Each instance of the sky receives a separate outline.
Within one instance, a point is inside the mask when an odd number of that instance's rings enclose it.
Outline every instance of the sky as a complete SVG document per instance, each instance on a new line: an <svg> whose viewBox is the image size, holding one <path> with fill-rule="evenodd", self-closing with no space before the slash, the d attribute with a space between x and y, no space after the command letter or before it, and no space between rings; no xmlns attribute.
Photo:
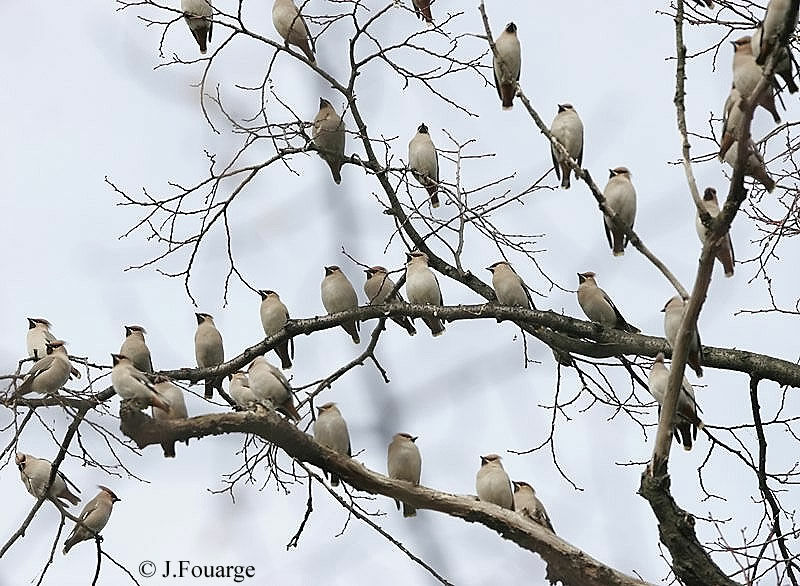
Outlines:
<svg viewBox="0 0 800 586"><path fill-rule="evenodd" d="M130 194L171 194L170 182L189 186L207 175L209 151L222 166L236 154L243 140L213 107L214 132L200 111L200 63L156 68L174 54L187 61L198 57L197 47L181 21L164 38L166 60L158 53L161 31L136 16L164 16L156 9L118 11L114 3L91 0L54 12L36 3L10 3L0 47L7 56L0 108L5 114L0 152L5 212L0 217L5 286L0 289L0 366L11 373L25 353L26 316L45 316L73 354L107 366L122 342L124 324L143 324L156 370L193 366L194 311L212 313L223 336L227 358L263 339L257 295L234 279L223 299L227 262L224 233L215 227L197 256L189 284L197 306L188 298L182 280L160 274L185 268L185 254L139 270L129 270L164 251L142 229L121 237L142 218L143 209L124 205L105 178ZM561 537L616 569L657 583L667 577L652 512L636 492L643 465L651 453L657 410L646 408L647 439L637 423L581 396L556 423L555 446L562 477L547 449L516 455L541 443L549 433L557 370L549 349L529 339L529 367L515 326L484 321L450 323L446 335L433 340L420 323L415 338L390 324L376 352L391 381L386 385L371 364L351 371L320 397L337 402L349 426L355 457L374 470L385 472L386 445L397 430L416 434L423 459L422 484L450 492L472 495L480 454L501 453L511 478L532 483ZM94 495L96 483L110 486L121 499L103 533L105 550L147 585L170 581L139 578L137 567L148 559L163 571L166 560L255 566L255 583L432 583L431 577L368 527L351 518L320 486L313 487L314 510L296 549L285 548L306 511L307 486L297 483L287 495L260 468L252 482L239 481L229 494L224 480L242 464L242 436L224 436L177 445L177 458L165 461L158 446L132 451L130 442L113 445L136 479L112 468L109 474L70 455L61 468L82 490L83 503ZM674 106L674 23L649 3L634 0L568 1L555 3L487 2L494 34L510 19L517 23L523 54L521 86L547 122L559 103L572 102L587 129L583 163L602 188L609 167L630 167L638 196L636 231L688 288L693 280L700 249L694 226L694 209L680 165ZM267 169L241 192L229 210L236 266L253 286L279 291L293 318L323 314L319 292L324 265L339 264L362 296L363 273L341 250L367 264L402 268L405 249L374 197L381 187L355 166L344 167L342 185L333 185L327 166L312 152ZM467 73L442 83L441 89L477 116L468 116L412 81L408 86L382 62L369 65L356 82L356 97L372 136L388 137L395 164L407 158L407 143L423 121L439 149L449 148L446 131L473 153L495 156L466 161L460 173L465 187L513 176L479 197L523 190L551 168L549 148L520 104L503 113L494 89ZM559 288L551 286L529 259L509 255L517 270L537 292L536 306L583 318L574 293L577 272L592 270L628 320L648 334L663 335L661 307L673 293L668 282L634 249L615 259L607 248L600 213L585 184L563 191L551 172L546 188L496 212L490 219L508 233L536 234L537 262ZM541 559L482 527L426 510L410 521L398 514L389 498L371 497L362 506L382 513L373 519L453 583L545 582ZM734 278L724 280L718 267L699 323L704 344L750 350L795 361L798 353L788 333L796 317L737 314L738 309L763 307L768 299L752 264L737 265ZM756 479L717 449L703 470L704 487L726 500L704 498L697 472L709 449L703 436L690 454L675 447L670 461L673 493L680 505L698 516L730 518L724 529L733 543L760 520ZM229 113L241 120L254 115L260 95L243 89L263 80L271 53L250 39L232 42L209 75L208 87L218 88ZM730 82L730 47L722 45L716 64L708 53L688 65L687 106L690 129L707 135L712 112L718 119ZM59 522L56 510L45 503L25 536L0 561L0 586L36 582ZM292 384L299 387L334 371L362 351L336 328L297 340ZM705 420L714 425L736 425L750 419L746 376L709 370L696 389ZM278 97L310 121L322 95L341 113L343 102L315 73L281 54L270 77ZM13 534L33 505L12 462L2 461L0 491L6 504L0 535ZM44 583L83 584L92 577L95 549L83 543L65 557L58 551ZM346 80L348 24L341 20L317 41L318 62L339 80ZM498 259L497 249L477 232L466 232L464 265L488 283L485 267ZM433 17L462 10L448 31L483 34L476 3L439 0ZM388 43L423 27L411 12L395 6L378 29ZM17 449L53 460L59 447L40 423L24 432ZM790 467L797 449L788 433L770 431L770 465ZM731 229L738 259L754 257L756 228L741 215ZM714 159L694 166L698 184L728 191L724 168ZM248 26L266 37L277 39L266 8L245 3ZM475 293L440 276L445 304L481 302ZM104 438L88 428L80 438L100 463L114 465ZM720 40L720 29L687 29L690 54ZM792 274L779 263L773 266L778 301L792 304ZM94 419L119 436L116 399ZM761 383L762 409L774 413L780 390L773 383ZM561 397L576 396L581 384L573 371L563 370ZM188 394L189 415L226 410ZM104 561L100 583L123 584L124 574ZM770 116L759 110L752 128L759 137L773 128ZM38 415L63 435L65 418L51 409ZM266 108L274 120L293 119L271 95ZM631 387L618 369L606 369L621 396ZM441 176L452 182L456 165L440 157ZM714 526L698 522L701 539L716 539ZM694 139L693 154L711 153L714 145ZM425 56L404 53L399 60L424 67ZM787 98L785 120L799 114L795 97ZM259 145L244 161L260 161L270 153ZM443 204L436 217L452 218L456 206ZM782 495L788 510L798 505L796 492ZM780 253L790 258L798 245L787 240ZM445 47L445 40L427 34L422 41ZM227 37L216 27L212 51ZM324 12L322 0L310 0L311 12ZM478 40L466 37L465 50L476 51ZM196 224L186 221L178 231L189 235ZM351 135L346 152L362 152ZM4 428L12 415L2 410L0 422ZM731 558L714 558L730 570ZM362 341L373 328L362 324Z"/></svg>

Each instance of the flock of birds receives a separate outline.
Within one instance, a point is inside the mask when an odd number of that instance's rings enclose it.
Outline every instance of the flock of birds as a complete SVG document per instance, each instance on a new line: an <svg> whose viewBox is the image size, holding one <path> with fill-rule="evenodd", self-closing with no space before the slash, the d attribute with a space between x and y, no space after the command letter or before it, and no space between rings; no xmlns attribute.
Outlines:
<svg viewBox="0 0 800 586"><path fill-rule="evenodd" d="M756 34L734 41L733 83L725 108L720 158L734 165L737 153L737 132L742 120L740 102L749 97L761 79L766 56L779 44L775 70L791 93L796 92L787 40L792 32L784 23L797 23L797 13L791 14L791 0L771 0ZM125 338L118 354L112 354L111 386L122 399L134 399L139 406L151 406L154 419L179 419L188 417L182 390L165 377L155 374L143 326L125 326ZM71 363L64 342L56 339L46 318L28 318L27 350L35 362L14 393L17 398L32 392L55 396L72 376L81 376ZM290 384L281 370L259 355L244 372L230 374L229 394L239 410L263 406L275 409L294 422L300 421ZM497 454L483 455L476 479L477 498L517 511L552 531L550 519L530 483L511 482ZM564 189L570 188L571 165L564 154L581 166L583 155L583 125L572 104L560 104L550 132L564 149L552 148L553 165ZM335 183L340 184L345 142L345 125L329 101L321 97L319 112L314 120L312 140L321 157L329 164ZM516 24L510 22L495 42L494 74L503 109L512 108L520 73L521 56ZM578 304L589 319L601 325L633 333L640 331L627 322L606 292L598 286L594 272L579 273ZM439 207L438 154L424 123L409 144L409 170L428 192L432 207ZM405 284L409 303L442 306L441 289L424 251L407 252ZM315 63L313 41L304 20L292 0L275 0L272 13L274 26L286 43L297 46L311 63ZM100 486L100 493L86 505L64 546L64 554L78 542L95 538L108 521L116 496L108 487ZM421 456L413 435L398 432L390 442L387 455L388 476L418 485L421 477ZM348 427L335 402L320 406L312 429L318 443L349 457L351 450ZM627 167L612 168L604 194L607 203L624 225L632 229L636 212L636 193ZM535 309L527 286L509 263L501 260L488 267L499 304ZM358 297L351 282L338 266L327 266L321 286L322 303L329 315L358 308ZM196 313L195 353L198 367L211 367L224 363L223 339L210 314ZM688 451L702 424L691 383L684 377L673 427L675 437ZM181 0L185 19L203 54L211 38L213 10L208 0ZM20 452L15 459L27 490L37 499L45 494L52 471L51 462ZM368 267L364 287L370 305L404 301L386 267ZM260 316L266 337L280 333L290 318L287 308L275 291L262 290ZM679 295L665 303L664 335L672 347L687 304ZM58 470L46 494L60 505L79 504L79 499L69 488L81 492ZM649 390L660 405L665 397L669 372L659 352L648 376ZM746 173L770 191L775 187L753 142L749 140ZM627 240L625 232L604 216L605 233L614 256L623 255ZM690 344L688 363L698 376L702 376L702 346L696 329ZM716 255L728 277L733 275L734 255L729 235ZM756 101L780 121L773 99L777 84L772 79ZM284 370L292 367L293 346L288 339L274 348ZM443 321L435 315L421 318L435 338L446 332ZM707 188L703 202L712 218L720 213L715 189ZM412 0L417 14L429 23L433 22L429 0ZM354 319L340 325L355 343L360 343L359 322ZM205 380L205 398L211 398L215 388L222 392L222 378ZM411 335L417 334L412 320L403 315L391 318ZM164 457L175 457L174 441L162 443ZM702 242L706 237L706 229L697 217L697 231ZM415 508L405 503L402 510L407 518L416 514ZM338 485L339 479L332 475L331 484Z"/></svg>

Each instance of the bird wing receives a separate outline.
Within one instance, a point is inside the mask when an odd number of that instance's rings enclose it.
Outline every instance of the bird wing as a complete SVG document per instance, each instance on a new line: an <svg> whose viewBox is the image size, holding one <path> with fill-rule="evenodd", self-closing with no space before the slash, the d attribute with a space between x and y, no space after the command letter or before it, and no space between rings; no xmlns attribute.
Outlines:
<svg viewBox="0 0 800 586"><path fill-rule="evenodd" d="M495 85L496 89L499 97L502 99L502 93L500 88L500 84L498 79L496 71L493 66L493 70Z"/></svg>
<svg viewBox="0 0 800 586"><path fill-rule="evenodd" d="M49 355L41 359L34 364L29 371L28 375L33 377L37 376L49 368L53 363L56 358L54 355Z"/></svg>
<svg viewBox="0 0 800 586"><path fill-rule="evenodd" d="M604 228L608 243L611 248L613 248L613 243L611 230L606 219L607 219L604 213L603 215L603 222Z"/></svg>
<svg viewBox="0 0 800 586"><path fill-rule="evenodd" d="M561 178L561 174L560 165L557 158L555 149L551 144L551 153L553 164L557 178L560 180Z"/></svg>

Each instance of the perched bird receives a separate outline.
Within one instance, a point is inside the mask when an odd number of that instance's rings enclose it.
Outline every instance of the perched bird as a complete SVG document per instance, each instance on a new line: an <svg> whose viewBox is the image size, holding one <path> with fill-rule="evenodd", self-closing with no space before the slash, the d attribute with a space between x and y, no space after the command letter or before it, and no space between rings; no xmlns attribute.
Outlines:
<svg viewBox="0 0 800 586"><path fill-rule="evenodd" d="M388 447L387 462L388 477L395 479L403 480L412 483L415 487L419 484L421 473L421 454L415 442L418 437L405 433L396 433ZM416 509L407 503L403 503L403 517L416 517ZM395 500L398 510L400 509L400 502Z"/></svg>
<svg viewBox="0 0 800 586"><path fill-rule="evenodd" d="M776 184L769 174L763 157L756 147L751 138L747 141L748 155L745 161L745 165L744 174L752 178L761 183L766 190L771 193L774 189ZM734 168L738 154L738 141L736 141L729 148L724 157L724 161Z"/></svg>
<svg viewBox="0 0 800 586"><path fill-rule="evenodd" d="M763 74L762 68L757 64L752 52L751 36L744 36L735 41L731 41L734 47L733 68L733 84L743 97L750 99ZM776 124L781 120L774 103L774 95L770 83L757 98L758 104L771 113Z"/></svg>
<svg viewBox="0 0 800 586"><path fill-rule="evenodd" d="M510 263L503 261L498 261L486 268L492 273L492 285L495 291L499 303L508 306L516 306L528 309L535 308L528 289L521 277L516 273Z"/></svg>
<svg viewBox="0 0 800 586"><path fill-rule="evenodd" d="M27 318L29 327L26 337L26 344L28 355L37 360L44 358L47 354L46 344L57 340L50 330L52 324L47 320L43 318Z"/></svg>
<svg viewBox="0 0 800 586"><path fill-rule="evenodd" d="M692 386L684 375L673 422L673 432L677 441L683 444L684 450L691 450L693 442L697 436L697 430L703 427L703 423L697 414L698 408ZM649 391L657 401L659 406L659 416L666 395L670 370L665 366L663 353L658 352L648 377L648 383Z"/></svg>
<svg viewBox="0 0 800 586"><path fill-rule="evenodd" d="M433 20L430 6L431 4L431 0L412 0L412 1L417 17L424 20L429 24L433 24Z"/></svg>
<svg viewBox="0 0 800 586"><path fill-rule="evenodd" d="M759 42L756 46L758 50L753 49L753 54L756 58L756 63L762 67L766 62L767 57L776 44L787 48L791 37L798 25L798 4L790 0L770 0L764 19L759 26Z"/></svg>
<svg viewBox="0 0 800 586"><path fill-rule="evenodd" d="M631 325L626 321L605 291L597 285L594 272L578 273L579 285L577 292L578 302L585 315L593 322L632 333L640 333L639 329Z"/></svg>
<svg viewBox="0 0 800 586"><path fill-rule="evenodd" d="M125 337L119 353L129 357L133 363L135 367L143 372L152 373L153 369L150 351L146 344L144 337L146 331L142 326L134 325L129 326L124 326L125 330Z"/></svg>
<svg viewBox="0 0 800 586"><path fill-rule="evenodd" d="M774 72L783 79L789 92L793 94L798 91L798 87L794 81L793 64L794 59L788 44L780 48L780 53L775 64ZM761 51L762 35L763 23L760 23L756 30L753 34L751 40L751 50L758 64L763 66Z"/></svg>
<svg viewBox="0 0 800 586"><path fill-rule="evenodd" d="M196 359L199 368L203 368L216 366L224 362L224 351L222 338L214 323L213 317L206 313L195 313L198 324L194 338ZM208 377L205 382L205 399L212 399L214 387L222 391L222 378Z"/></svg>
<svg viewBox="0 0 800 586"><path fill-rule="evenodd" d="M743 113L740 107L741 101L741 93L733 85L724 105L723 114L723 122L721 135L719 156L720 160L724 160L726 154L736 140L743 118Z"/></svg>
<svg viewBox="0 0 800 586"><path fill-rule="evenodd" d="M734 273L734 253L730 234L726 232L720 245L716 252L716 258L723 266L726 277L732 277ZM713 187L709 187L704 190L703 203L704 208L712 218L716 218L720 212L716 191ZM696 229L701 243L705 244L707 231L701 220L699 210L696 213Z"/></svg>
<svg viewBox="0 0 800 586"><path fill-rule="evenodd" d="M37 499L43 495L52 471L52 465L49 460L37 458L28 454L17 452L15 458L17 466L20 471L21 480L30 494ZM69 506L65 501L77 505L80 501L79 497L74 494L69 490L68 483L76 492L80 493L76 486L70 481L66 477L61 471L57 471L47 494L50 499L59 499L65 506Z"/></svg>
<svg viewBox="0 0 800 586"><path fill-rule="evenodd" d="M526 482L520 481L514 481L513 484L514 493L513 498L514 506L514 510L538 524L555 533L549 517L543 505L536 495L534 488Z"/></svg>
<svg viewBox="0 0 800 586"><path fill-rule="evenodd" d="M521 51L515 23L511 22L506 25L504 30L495 41L496 54L493 60L493 67L495 84L504 110L511 109L520 76L521 64Z"/></svg>
<svg viewBox="0 0 800 586"><path fill-rule="evenodd" d="M228 376L231 380L229 388L229 393L239 407L243 409L247 409L253 404L257 403L257 398L249 386L249 381L246 373L242 372L237 372Z"/></svg>
<svg viewBox="0 0 800 586"><path fill-rule="evenodd" d="M428 265L428 255L422 252L415 250L407 254L406 275L406 289L409 302L413 304L430 305L442 305L442 297L438 281L435 275ZM437 317L423 317L422 319L430 329L434 338L443 334L445 330L442 320Z"/></svg>
<svg viewBox="0 0 800 586"><path fill-rule="evenodd" d="M272 11L272 16L273 24L276 30L286 43L297 46L304 54L310 63L315 63L313 46L306 23L292 0L275 0Z"/></svg>
<svg viewBox="0 0 800 586"><path fill-rule="evenodd" d="M398 291L389 297L396 285L390 277L385 267L377 266L378 265L365 269L367 278L363 288L366 294L370 305L384 304L390 302L403 302L404 300ZM412 336L416 334L416 330L411 321L407 316L393 316L392 320L402 327Z"/></svg>
<svg viewBox="0 0 800 586"><path fill-rule="evenodd" d="M337 185L341 183L341 171L343 164L345 144L345 128L343 120L336 112L331 103L324 98L320 98L319 111L313 121L312 140L321 158L326 161L331 170L334 181Z"/></svg>
<svg viewBox="0 0 800 586"><path fill-rule="evenodd" d="M92 539L105 527L110 517L114 503L121 500L108 488L99 484L100 492L91 500L84 507L79 517L80 524L76 523L71 533L64 543L63 553L65 556L73 546L80 542Z"/></svg>
<svg viewBox="0 0 800 586"><path fill-rule="evenodd" d="M325 276L321 284L321 295L323 304L328 314L332 314L358 308L358 299L353 285L337 265L325 266ZM341 324L342 328L351 336L354 343L359 345L360 341L359 335L360 322L353 318Z"/></svg>
<svg viewBox="0 0 800 586"><path fill-rule="evenodd" d="M439 172L437 151L433 143L426 125L422 123L418 128L417 134L413 137L408 146L409 167L417 181L427 190L433 208L439 207L440 203L438 196Z"/></svg>
<svg viewBox="0 0 800 586"><path fill-rule="evenodd" d="M313 433L316 442L341 454L351 457L351 448L349 434L346 423L339 410L335 402L330 402L318 407L318 414L313 426ZM331 485L336 487L339 483L339 479L336 475L331 474Z"/></svg>
<svg viewBox="0 0 800 586"><path fill-rule="evenodd" d="M485 456L481 456L481 466L476 476L476 488L479 500L493 503L501 507L512 510L514 509L514 500L511 483L508 475L503 468L500 456L496 454L490 454Z"/></svg>
<svg viewBox="0 0 800 586"><path fill-rule="evenodd" d="M256 400L267 403L273 408L295 421L300 421L300 417L294 405L294 397L291 391L291 386L281 371L271 364L262 356L257 356L249 366L247 376L249 390L255 396Z"/></svg>
<svg viewBox="0 0 800 586"><path fill-rule="evenodd" d="M671 348L674 348L678 332L679 327L684 315L686 305L684 301L678 294L669 299L661 311L664 313L664 326L665 336ZM687 362L699 377L703 377L702 364L702 345L700 339L699 333L696 328L694 333L690 339L689 350L687 358Z"/></svg>
<svg viewBox="0 0 800 586"><path fill-rule="evenodd" d="M48 354L34 363L15 393L19 397L31 392L36 392L42 394L55 394L66 384L73 369L67 354L64 341L57 340L46 344Z"/></svg>
<svg viewBox="0 0 800 586"><path fill-rule="evenodd" d="M154 387L156 391L168 405L168 409L164 410L155 406L152 407L152 415L154 420L163 420L188 419L188 414L184 396L182 390L171 382L169 378L159 375L154 378ZM176 454L174 441L161 442L161 444L165 458L174 458Z"/></svg>
<svg viewBox="0 0 800 586"><path fill-rule="evenodd" d="M570 157L576 161L579 167L582 165L583 149L583 137L584 131L582 122L571 103L558 104L558 112L553 121L550 130L553 136L565 149ZM557 176L561 181L561 187L569 190L571 170L568 164L563 160L551 144L551 151L554 168Z"/></svg>
<svg viewBox="0 0 800 586"><path fill-rule="evenodd" d="M260 307L260 316L262 325L266 336L270 337L274 335L284 328L289 318L288 309L275 291L269 290L260 290L258 292L262 300ZM279 343L274 349L281 361L282 369L291 369L292 365L289 348L290 340L288 339ZM294 346L292 341L292 351Z"/></svg>
<svg viewBox="0 0 800 586"><path fill-rule="evenodd" d="M609 180L603 192L608 207L614 212L625 227L632 229L635 221L637 203L636 198L636 192L632 184L630 171L625 167L618 167L609 170ZM609 245L612 249L614 256L624 256L624 249L628 242L628 237L622 229L615 226L609 217L604 215L604 227Z"/></svg>
<svg viewBox="0 0 800 586"><path fill-rule="evenodd" d="M111 354L113 365L111 375L112 388L123 399L130 399L143 402L147 405L159 407L165 411L169 411L170 405L158 392L146 374L136 369L132 362L128 357L118 354Z"/></svg>
<svg viewBox="0 0 800 586"><path fill-rule="evenodd" d="M207 42L211 42L212 34L213 22L211 18L213 13L212 5L209 0L181 0L181 9L190 31L194 37L199 46L201 54L206 54L207 50Z"/></svg>

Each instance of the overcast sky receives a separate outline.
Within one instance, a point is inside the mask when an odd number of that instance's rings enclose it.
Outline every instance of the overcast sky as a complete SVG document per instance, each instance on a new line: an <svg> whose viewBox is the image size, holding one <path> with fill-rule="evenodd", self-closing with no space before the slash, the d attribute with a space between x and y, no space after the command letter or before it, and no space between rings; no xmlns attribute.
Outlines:
<svg viewBox="0 0 800 586"><path fill-rule="evenodd" d="M125 271L162 251L142 230L120 239L143 212L126 206L104 181L105 176L132 194L168 194L170 180L187 186L206 176L206 149L225 165L242 143L217 113L215 135L199 109L200 64L157 68L160 32L110 2L93 0L54 12L39 3L7 3L0 48L6 56L0 106L4 116L0 155L5 211L0 217L5 286L0 289L0 365L10 373L25 353L26 316L46 316L74 354L106 365L123 340L123 324L144 324L157 370L193 365L194 310L214 314L229 358L262 339L258 296L234 280L224 307L223 284L227 270L224 235L217 226L196 259L190 283L198 308L193 307L181 282L148 269ZM525 369L518 329L486 321L452 323L443 337L433 340L422 325L414 339L390 323L377 353L392 382L385 385L372 365L353 370L320 398L337 401L349 425L354 454L370 468L385 472L386 444L397 430L420 435L424 485L459 494L473 493L480 454L502 453L511 478L533 483L560 536L613 567L658 582L666 576L652 511L636 493L643 465L620 466L649 458L654 426L646 441L638 424L598 404L585 413L586 394L556 423L557 458L579 491L559 474L547 449L523 456L509 453L539 445L549 434L556 370L549 348L530 341L529 354L539 362ZM340 536L348 515L319 485L314 487L314 511L297 548L285 550L305 512L306 487L299 483L286 495L259 469L254 483L239 482L232 494L213 494L242 463L242 437L226 436L177 445L178 458L165 461L157 445L138 453L115 445L136 478L114 477L69 456L61 468L82 490L83 503L94 495L98 483L110 486L121 498L104 533L104 549L136 574L141 561L190 560L194 563L254 565L258 584L429 583L431 577L369 528L352 519ZM583 163L603 187L609 167L629 166L638 194L637 232L688 287L692 283L700 248L694 229L694 210L678 160L680 146L674 115L674 31L672 19L655 13L655 3L634 1L487 2L495 34L510 20L517 22L523 53L522 86L542 116L551 121L558 103L572 102L587 128ZM279 291L294 318L324 313L318 292L325 264L340 264L361 293L364 273L341 253L342 246L364 263L402 267L403 244L395 238L384 252L393 225L372 197L380 187L352 165L344 168L342 185L334 186L327 167L314 153L292 157L291 170L278 164L258 175L229 208L236 265L254 285ZM461 180L470 188L513 173L514 178L480 197L524 189L551 166L549 148L521 106L502 113L495 90L464 74L441 88L479 117L467 116L375 62L362 73L355 89L372 136L393 137L392 154L406 160L408 141L423 120L439 148L448 148L445 129L459 141L474 139L470 154L495 153L494 158L465 164ZM492 220L506 232L537 234L538 264L564 291L550 287L530 261L511 256L519 273L539 292L536 306L583 318L574 295L577 271L593 270L628 320L648 334L663 335L661 308L673 292L664 278L634 249L615 259L607 248L599 212L586 186L574 181L572 190L542 190L495 213ZM482 527L428 511L404 520L389 499L379 497L363 506L387 513L374 520L456 584L544 583L540 559ZM748 349L795 361L798 351L784 336L787 318L738 315L736 309L764 306L766 297L752 265L737 265L735 278L724 280L718 266L700 322L704 344ZM718 450L706 468L705 487L728 500L703 500L697 473L709 446L702 437L694 451L672 450L673 493L680 505L699 516L733 517L726 528L732 541L760 519L756 480ZM259 84L271 53L249 40L232 43L209 76L235 117L253 116L259 96L233 86ZM715 68L709 54L690 63L687 104L691 129L707 134L709 113L719 114L730 84L730 46L723 46ZM0 565L0 585L34 582L52 544L59 516L47 503ZM300 386L333 371L361 352L339 328L297 340L293 385ZM747 377L708 370L696 392L707 422L718 425L748 422ZM310 71L281 54L272 77L278 95L308 121L314 118L320 94L342 111L343 100ZM0 489L5 505L0 534L9 536L33 506L12 463L0 471ZM82 544L65 557L58 552L46 584L84 584L92 577L94 545ZM319 64L345 81L349 30L341 21L317 41ZM437 1L433 16L464 9L448 31L483 33L476 2ZM470 231L464 254L466 268L488 281L484 268L499 258L491 243ZM52 460L58 445L39 423L24 432L18 449ZM383 20L382 35L398 39L423 26L408 10L393 9ZM181 21L165 38L165 54L194 59L198 48ZM738 259L753 257L755 229L741 216L732 229ZM699 184L728 192L722 166L715 159L694 167ZM276 39L266 2L245 12L251 30ZM445 304L476 303L481 299L461 285L440 276ZM770 461L787 467L794 460L785 434L770 436ZM102 437L87 429L81 441L105 464L114 464ZM686 31L690 53L712 44L721 32L710 29ZM791 276L774 267L779 301L792 302ZM562 399L576 395L581 385L573 371L562 371ZM189 395L190 415L226 409ZM121 584L125 575L104 561L101 584ZM777 385L761 383L764 410L774 409ZM760 137L773 127L764 110L757 112L753 135ZM55 409L38 413L63 436L64 420ZM631 385L615 368L610 375L622 397ZM272 97L267 106L274 120L291 119ZM156 267L172 272L186 266L184 255ZM455 166L441 158L442 178L453 181ZM715 539L714 527L699 522L701 538ZM694 154L712 152L713 145L695 140ZM784 119L793 120L799 109L791 96ZM789 510L797 506L796 493L782 496ZM311 13L325 12L323 1L310 0ZM444 204L436 216L451 217L456 207ZM118 435L118 421L95 417ZM212 50L227 36L218 26ZM347 152L363 152L350 136ZM265 147L248 160L269 156ZM655 424L655 407L644 419ZM362 324L362 340L373 327ZM170 583L153 577L144 584Z"/></svg>

